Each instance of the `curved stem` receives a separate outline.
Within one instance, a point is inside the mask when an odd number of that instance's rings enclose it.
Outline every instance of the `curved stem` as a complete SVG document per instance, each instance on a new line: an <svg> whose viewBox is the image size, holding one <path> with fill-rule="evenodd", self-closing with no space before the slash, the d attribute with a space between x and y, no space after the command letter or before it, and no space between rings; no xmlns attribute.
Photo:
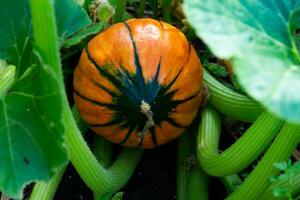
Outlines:
<svg viewBox="0 0 300 200"><path fill-rule="evenodd" d="M219 154L218 146L221 127L221 122L217 113L214 109L207 107L202 112L202 120L200 124L197 142L197 156L204 171L213 176L226 176L240 171L248 166L252 162L267 148L282 126L283 122L271 114L266 112L260 115L255 122L236 142L223 152Z"/></svg>
<svg viewBox="0 0 300 200"><path fill-rule="evenodd" d="M93 138L94 138L94 141L93 152L99 163L106 169L110 167L112 162L112 144L100 136L95 134ZM111 193L104 193L106 194L94 192L94 200L102 200L106 198L111 198L109 197L113 194Z"/></svg>
<svg viewBox="0 0 300 200"><path fill-rule="evenodd" d="M55 22L55 16L53 4L53 1L47 0L30 0L35 47L39 53L45 67L46 66L50 66L59 83L58 91L61 93L63 112L62 117L65 127L65 140L67 148L69 152L69 156L72 163L81 177L90 188L95 192L103 193L116 191L120 188L127 182L134 170L144 150L136 149L126 149L122 152L114 163L109 169L105 169L97 160L89 148L81 134L72 115L72 113L68 103L64 85L59 53L59 48ZM122 7L127 2L122 0L123 3L120 8L122 10L126 6ZM115 11L117 15L121 15L122 12Z"/></svg>
<svg viewBox="0 0 300 200"><path fill-rule="evenodd" d="M231 195L226 199L235 200L241 200L239 199L248 200L252 200L257 199L262 193L270 184L269 178L273 175L277 175L280 171L272 165L277 162L285 161L289 158L299 142L300 136L300 126L288 123L286 123L275 140L262 159L253 171L247 178L241 186Z"/></svg>
<svg viewBox="0 0 300 200"><path fill-rule="evenodd" d="M241 121L254 122L257 117L262 113L264 109L256 102L248 97L237 92L227 87L222 84L211 75L210 75L208 71L203 68L204 72L204 81L209 88L210 96L209 103L213 105L218 111L225 115Z"/></svg>
<svg viewBox="0 0 300 200"><path fill-rule="evenodd" d="M52 200L54 196L60 181L61 181L62 176L65 171L66 167L61 168L63 169L58 170L56 174L51 178L49 182L45 183L46 182L39 182L35 183L33 190L30 196L30 200ZM85 123L81 118L75 106L72 109L72 113L78 127L82 133L85 133L87 129L87 125Z"/></svg>
<svg viewBox="0 0 300 200"><path fill-rule="evenodd" d="M78 172L81 177L85 182L94 192L101 193L106 193L113 192L119 190L123 186L124 186L131 176L143 153L143 149L124 149L121 153L117 159L109 169L105 169L97 160L87 145L82 136L75 125L74 120L69 113L65 113L64 118L65 124L69 125L68 130L66 136L66 141L69 152L70 159L72 163Z"/></svg>

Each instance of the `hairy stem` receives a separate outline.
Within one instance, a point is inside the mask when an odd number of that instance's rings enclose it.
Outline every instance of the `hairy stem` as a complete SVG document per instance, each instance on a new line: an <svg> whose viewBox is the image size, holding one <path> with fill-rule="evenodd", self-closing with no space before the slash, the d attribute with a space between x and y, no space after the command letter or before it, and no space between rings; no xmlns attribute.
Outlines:
<svg viewBox="0 0 300 200"><path fill-rule="evenodd" d="M239 199L248 200L253 200L257 199L270 184L269 178L273 175L278 175L279 170L274 167L272 163L280 162L288 160L294 150L299 142L300 136L300 126L288 123L286 123L275 140L262 159L253 171L247 178L241 186L231 195L226 199L235 200L241 200Z"/></svg>
<svg viewBox="0 0 300 200"><path fill-rule="evenodd" d="M267 148L282 126L283 122L271 114L266 112L260 115L255 122L236 142L223 152L219 153L218 147L221 128L221 121L217 113L214 109L207 107L202 112L202 120L199 127L199 130L196 149L198 158L204 171L213 176L227 176L238 172L247 167L252 162Z"/></svg>

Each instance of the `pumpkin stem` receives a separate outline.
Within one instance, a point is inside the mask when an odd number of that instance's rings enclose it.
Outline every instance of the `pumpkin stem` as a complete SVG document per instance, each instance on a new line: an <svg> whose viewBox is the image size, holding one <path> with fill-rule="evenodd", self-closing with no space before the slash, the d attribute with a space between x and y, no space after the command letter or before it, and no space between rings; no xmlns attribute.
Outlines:
<svg viewBox="0 0 300 200"><path fill-rule="evenodd" d="M153 119L153 112L151 111L151 107L148 103L143 100L142 99L140 107L140 111L144 114L145 114L145 115L147 119L146 123L142 131L138 132L137 137L138 135L139 140L141 140L148 131L149 129L150 128L155 125L155 123Z"/></svg>

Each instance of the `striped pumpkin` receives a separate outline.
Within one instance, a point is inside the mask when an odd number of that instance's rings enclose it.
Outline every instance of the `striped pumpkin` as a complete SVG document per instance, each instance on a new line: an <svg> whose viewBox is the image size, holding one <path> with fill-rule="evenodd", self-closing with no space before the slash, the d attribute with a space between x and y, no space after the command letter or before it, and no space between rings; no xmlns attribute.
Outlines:
<svg viewBox="0 0 300 200"><path fill-rule="evenodd" d="M74 79L74 93L75 103L82 117L90 127L94 131L110 141L129 147L135 147L152 148L176 138L185 131L195 117L203 95L202 66L195 51L183 34L179 30L167 23L150 19L132 19L123 23L119 23L112 26L92 39L82 53L79 63L75 70Z"/></svg>

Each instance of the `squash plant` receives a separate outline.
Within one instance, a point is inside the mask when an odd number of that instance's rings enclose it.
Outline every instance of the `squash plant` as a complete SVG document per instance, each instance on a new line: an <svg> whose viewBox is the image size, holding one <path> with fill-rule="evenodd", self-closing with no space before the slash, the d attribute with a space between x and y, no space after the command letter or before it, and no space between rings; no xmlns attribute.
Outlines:
<svg viewBox="0 0 300 200"><path fill-rule="evenodd" d="M94 199L108 199L125 185L131 176L143 153L141 148L124 148L112 164L110 143L98 137L93 152L82 136L88 127L81 119L79 113L92 129L107 136L110 140L129 146L141 146L149 148L162 144L186 131L178 141L177 158L177 196L179 200L208 199L208 176L221 177L228 191L228 199L275 199L271 192L278 187L289 187L289 198L300 194L300 173L296 171L292 177L271 183L269 178L280 173L274 164L288 159L299 142L300 126L300 98L298 92L300 88L299 42L298 37L300 1L260 0L225 0L145 1L104 1L100 4L89 0L82 1L68 0L11 0L0 2L1 39L0 46L0 190L7 196L18 199L22 198L22 190L26 184L36 181L30 199L52 199L66 165L70 161L86 184L94 193ZM231 60L238 81L247 94L242 94L222 84L204 68L203 79L208 88L209 94L208 104L199 112L200 121L194 120L193 126L189 127L202 100L202 71L197 56L199 52L203 63L209 60L197 48L193 49L182 33L167 23L148 19L136 20L126 11L125 6L138 3L137 16L142 17L146 8L152 10L152 18L160 18L171 23L175 16L188 38L195 38L192 26L197 35L218 58ZM75 73L74 94L78 109L69 105L64 82L61 49L75 46L84 49ZM253 123L240 138L222 153L219 149L220 135L222 129L222 116ZM177 41L168 41L163 45L152 38L144 40L136 33L144 24L150 24L158 29L158 33ZM122 38L118 38L118 31L124 32L120 35L130 41L128 48L129 56L112 53L106 57L107 52L120 45ZM263 155L260 161L243 183L237 174ZM97 107L88 103L100 104L114 111L114 116L108 115L102 110L96 112L101 118L90 116L90 112L94 114ZM169 121L172 126L159 130L153 124ZM171 135L171 138L154 139L157 133ZM146 111L132 115L130 106ZM183 90L169 90L177 83ZM176 92L185 97L183 101L176 99ZM151 103L155 96L159 99L157 105ZM88 43L90 36L102 32ZM100 94L92 94L90 90L100 90ZM170 115L183 114L174 120ZM111 131L121 135L109 137ZM117 193L114 198L122 198L122 193ZM173 113L180 106L182 113ZM97 24L90 19L101 19ZM93 101L91 96L102 100ZM181 70L185 77L180 79ZM172 68L164 64L172 63ZM127 62L133 64L121 66ZM115 98L106 98L108 94ZM151 44L156 51L151 51ZM159 54L166 47L165 53ZM93 16L89 17L86 10ZM183 127L180 122L185 122Z"/></svg>
<svg viewBox="0 0 300 200"><path fill-rule="evenodd" d="M217 152L220 127L219 118L213 109L208 109L202 113L203 120L209 120L201 123L198 141L198 157L204 169L210 174L217 176L224 176L241 170L256 158L260 152L268 146L273 138L272 134L278 135L254 170L245 181L228 199L257 199L270 184L268 180L271 175L279 172L273 167L273 163L286 160L299 142L300 126L300 97L298 92L300 88L300 71L298 41L296 36L299 25L299 16L300 1L267 1L263 0L251 1L246 0L236 1L206 1L186 0L184 7L187 18L195 29L196 33L208 46L215 55L223 59L229 59L233 62L234 72L237 76L239 82L248 94L262 105L266 110L256 119L254 123L240 139L228 149L221 154ZM207 73L207 83L214 85L212 96L216 96L212 104L220 111L238 118L237 113L241 109L242 114L245 109L256 109L256 107L243 100L237 95L234 103L232 91L212 83L212 78ZM225 109L222 105L221 98L226 106L230 102L237 105ZM211 124L213 120L217 124Z"/></svg>

